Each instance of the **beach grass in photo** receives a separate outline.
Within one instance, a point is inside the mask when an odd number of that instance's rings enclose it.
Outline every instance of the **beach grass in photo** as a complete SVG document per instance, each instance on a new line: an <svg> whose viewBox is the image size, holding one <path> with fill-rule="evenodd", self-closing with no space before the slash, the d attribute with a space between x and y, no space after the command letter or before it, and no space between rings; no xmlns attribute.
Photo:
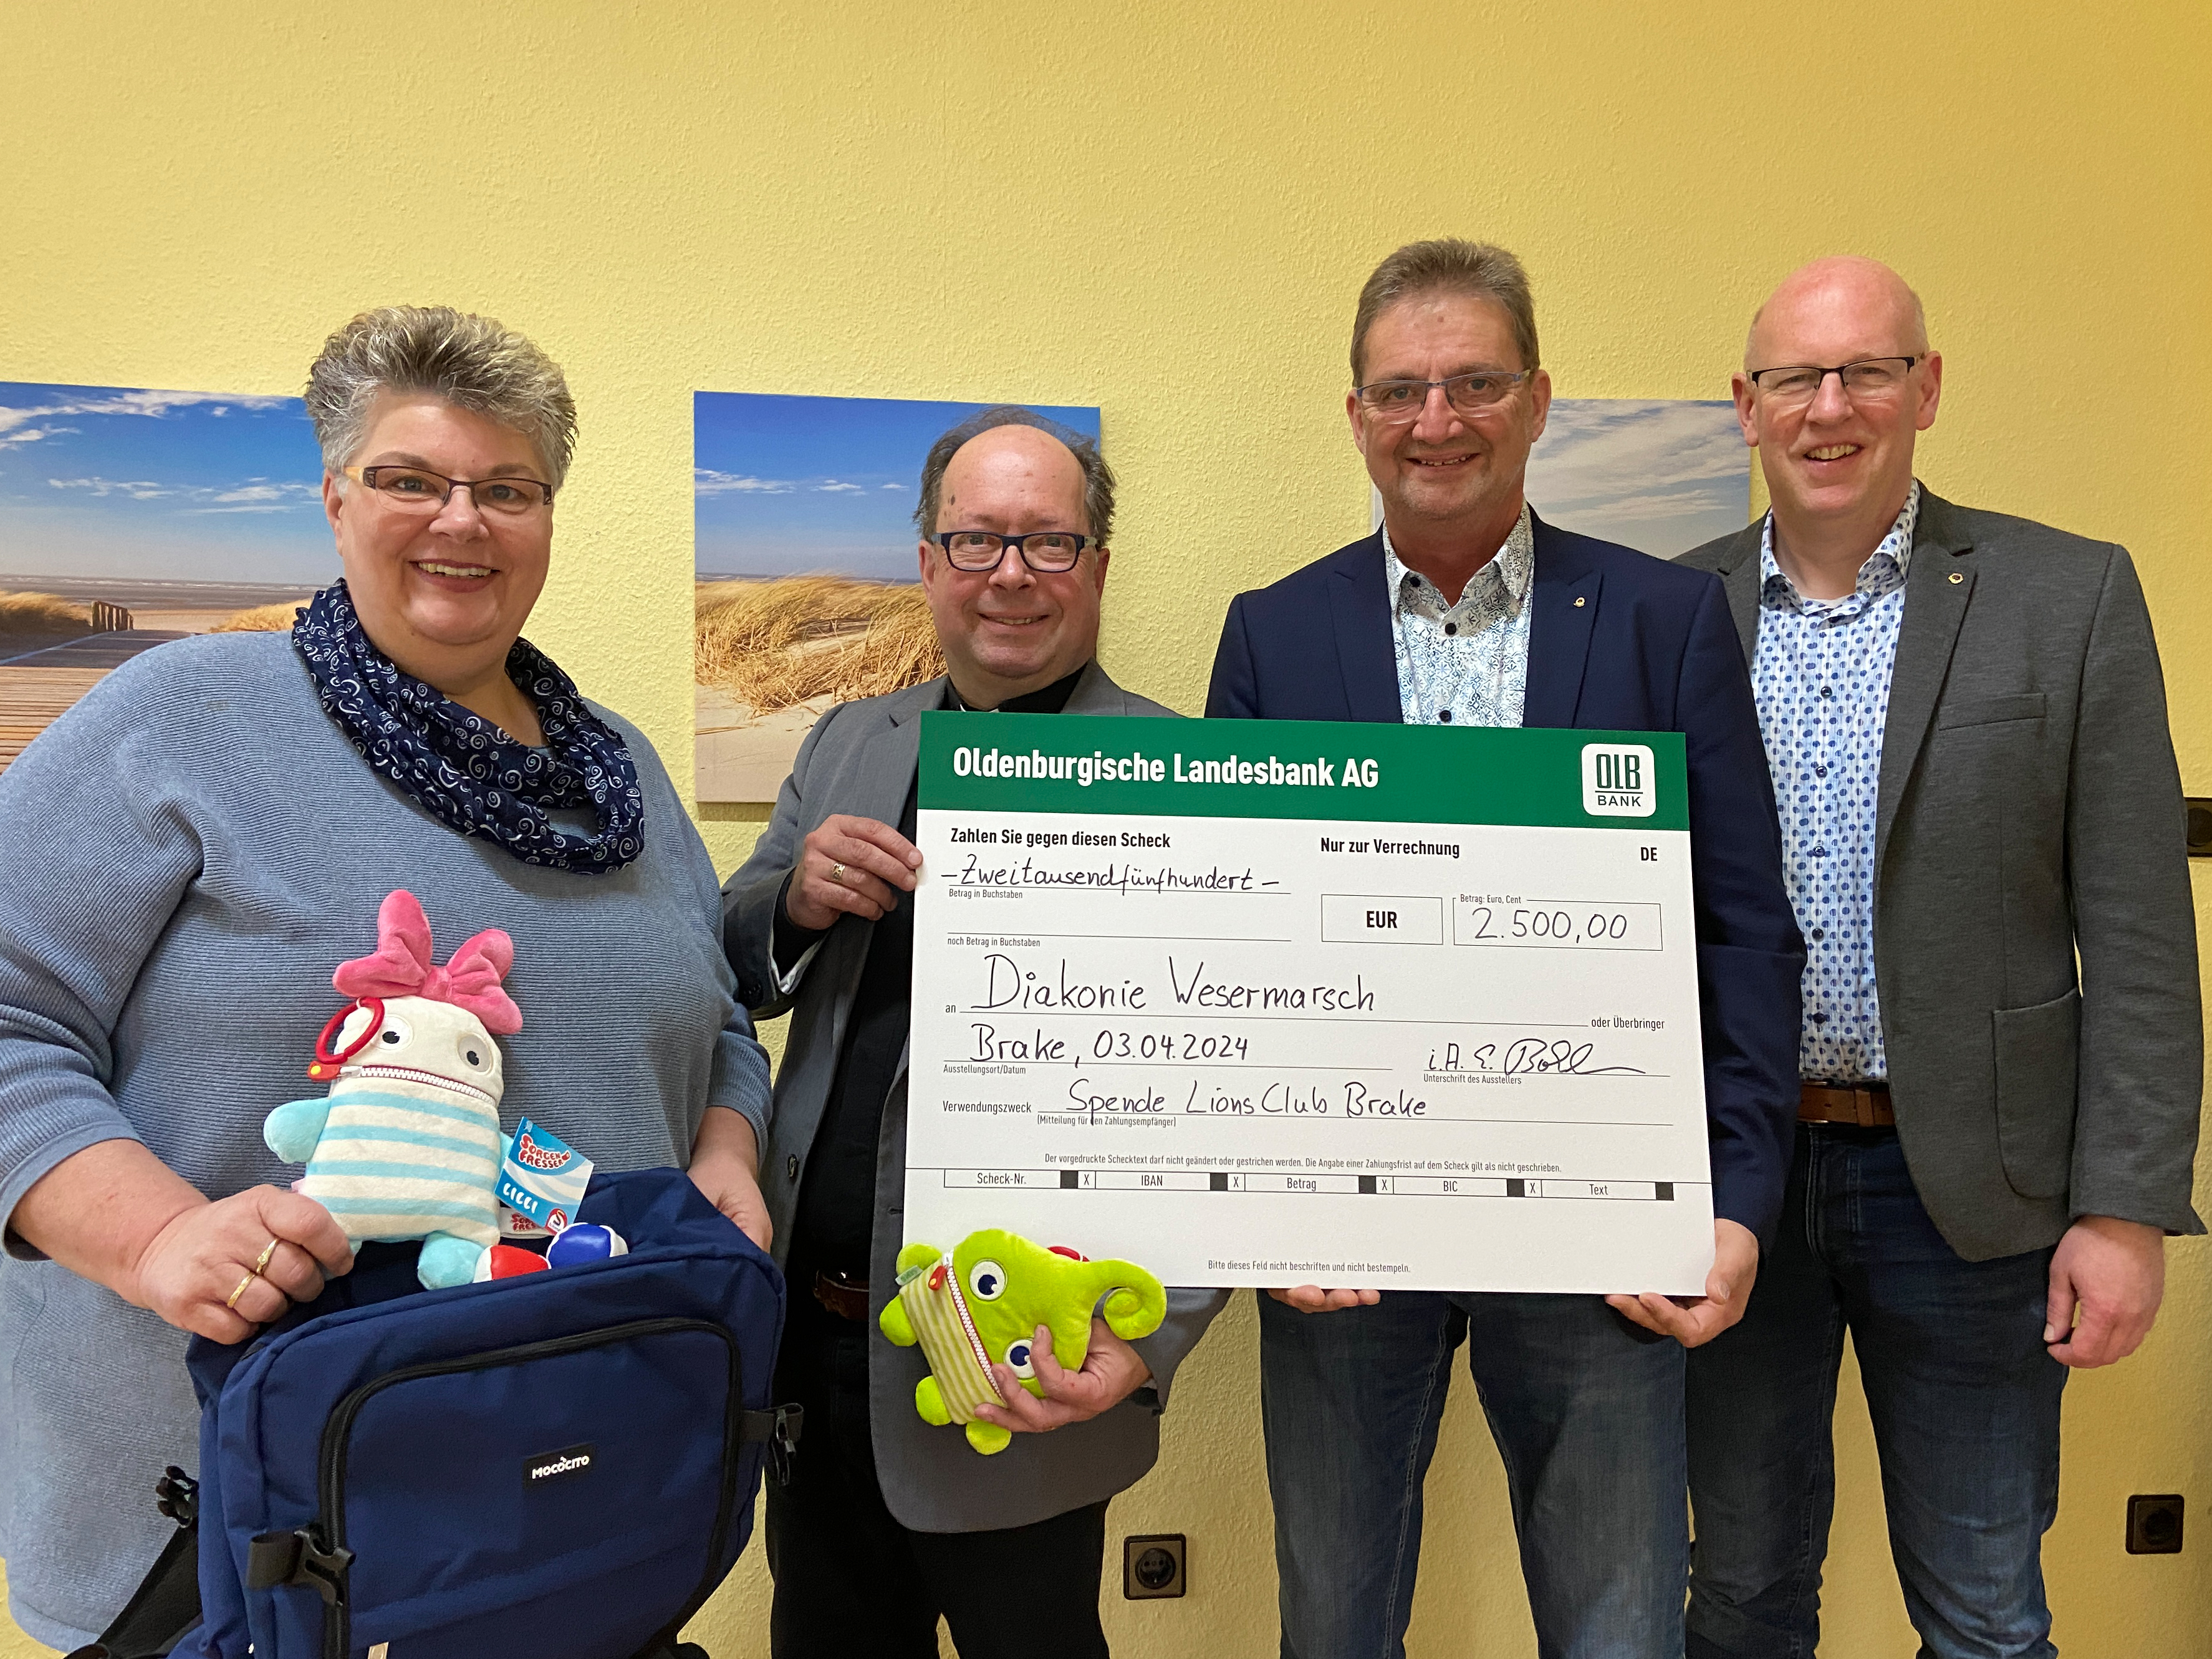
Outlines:
<svg viewBox="0 0 2212 1659"><path fill-rule="evenodd" d="M833 703L903 689L945 672L918 579L917 533L913 520L921 465L935 438L990 404L704 392L695 393L695 794L701 802L772 802L811 722ZM1037 413L1094 441L1100 432L1096 408L1030 405Z"/></svg>

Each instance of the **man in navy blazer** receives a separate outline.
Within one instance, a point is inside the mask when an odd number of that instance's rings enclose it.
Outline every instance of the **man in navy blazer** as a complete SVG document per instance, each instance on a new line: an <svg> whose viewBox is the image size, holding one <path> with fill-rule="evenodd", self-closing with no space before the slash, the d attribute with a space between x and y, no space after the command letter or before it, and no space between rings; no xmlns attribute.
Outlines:
<svg viewBox="0 0 2212 1659"><path fill-rule="evenodd" d="M1802 946L1784 885L1776 811L1751 688L1722 585L1713 577L1546 524L1526 507L1522 477L1549 404L1526 272L1501 248L1448 240L1410 245L1382 262L1363 290L1354 326L1349 419L1385 508L1379 531L1231 605L1206 709L1209 716L1677 731L1685 734L1717 1252L1705 1297L1452 1294L1305 1285L1261 1298L1263 1402L1286 1656L1401 1654L1419 1554L1422 1480L1437 1440L1453 1351L1472 1334L1468 1359L1510 1482L1524 1575L1542 1650L1573 1659L1680 1656L1687 1562L1682 1352L1739 1319L1779 1212L1793 1140Z"/></svg>

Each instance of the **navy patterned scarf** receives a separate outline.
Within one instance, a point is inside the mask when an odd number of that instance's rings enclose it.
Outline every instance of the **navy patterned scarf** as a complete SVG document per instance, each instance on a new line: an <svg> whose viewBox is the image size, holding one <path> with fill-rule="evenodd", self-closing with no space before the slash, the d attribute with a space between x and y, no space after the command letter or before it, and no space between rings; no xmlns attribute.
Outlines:
<svg viewBox="0 0 2212 1659"><path fill-rule="evenodd" d="M292 643L314 679L322 707L368 763L434 817L461 834L492 841L524 863L586 874L605 873L631 863L642 851L643 808L636 769L620 735L589 711L567 675L526 640L517 639L506 662L507 673L534 704L548 747L532 749L398 667L365 635L343 579L317 594L294 626ZM597 815L598 834L588 837L565 832L553 823L547 810L588 808Z"/></svg>

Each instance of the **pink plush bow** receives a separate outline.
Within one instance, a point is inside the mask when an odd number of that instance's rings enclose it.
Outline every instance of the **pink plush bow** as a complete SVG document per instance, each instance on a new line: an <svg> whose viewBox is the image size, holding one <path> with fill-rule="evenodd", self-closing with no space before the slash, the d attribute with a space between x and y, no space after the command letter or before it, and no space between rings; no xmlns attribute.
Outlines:
<svg viewBox="0 0 2212 1659"><path fill-rule="evenodd" d="M405 889L390 892L379 908L379 947L373 955L345 963L333 975L333 984L341 994L356 998L414 996L453 1004L476 1015L488 1031L505 1036L522 1029L521 1012L500 984L514 959L513 940L502 929L487 929L467 940L442 968L435 963L429 925L420 902Z"/></svg>

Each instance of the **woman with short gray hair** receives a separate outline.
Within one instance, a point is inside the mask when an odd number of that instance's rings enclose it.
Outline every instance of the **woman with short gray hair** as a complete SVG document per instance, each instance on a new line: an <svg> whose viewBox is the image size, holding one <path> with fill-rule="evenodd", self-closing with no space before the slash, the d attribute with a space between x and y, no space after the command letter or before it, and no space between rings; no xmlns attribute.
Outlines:
<svg viewBox="0 0 2212 1659"><path fill-rule="evenodd" d="M610 1170L679 1164L739 1227L768 1243L756 1167L769 1103L768 1063L732 993L714 867L653 750L632 726L588 702L520 632L544 582L576 418L561 370L528 340L490 320L440 307L392 307L360 315L331 338L313 367L307 398L326 464L323 500L345 574L302 611L291 635L209 635L160 647L112 673L0 775L0 843L10 850L0 911L0 1535L13 1616L33 1638L66 1650L89 1643L124 1604L165 1541L151 1487L166 1463L196 1468L198 1414L182 1359L188 1333L238 1342L352 1266L347 1234L262 1140L264 1117L292 1097L333 1007L332 970L375 943L380 901L398 888L416 894L446 948L494 927L514 940L509 988L525 1023L505 1043L504 1127L527 1115Z"/></svg>

